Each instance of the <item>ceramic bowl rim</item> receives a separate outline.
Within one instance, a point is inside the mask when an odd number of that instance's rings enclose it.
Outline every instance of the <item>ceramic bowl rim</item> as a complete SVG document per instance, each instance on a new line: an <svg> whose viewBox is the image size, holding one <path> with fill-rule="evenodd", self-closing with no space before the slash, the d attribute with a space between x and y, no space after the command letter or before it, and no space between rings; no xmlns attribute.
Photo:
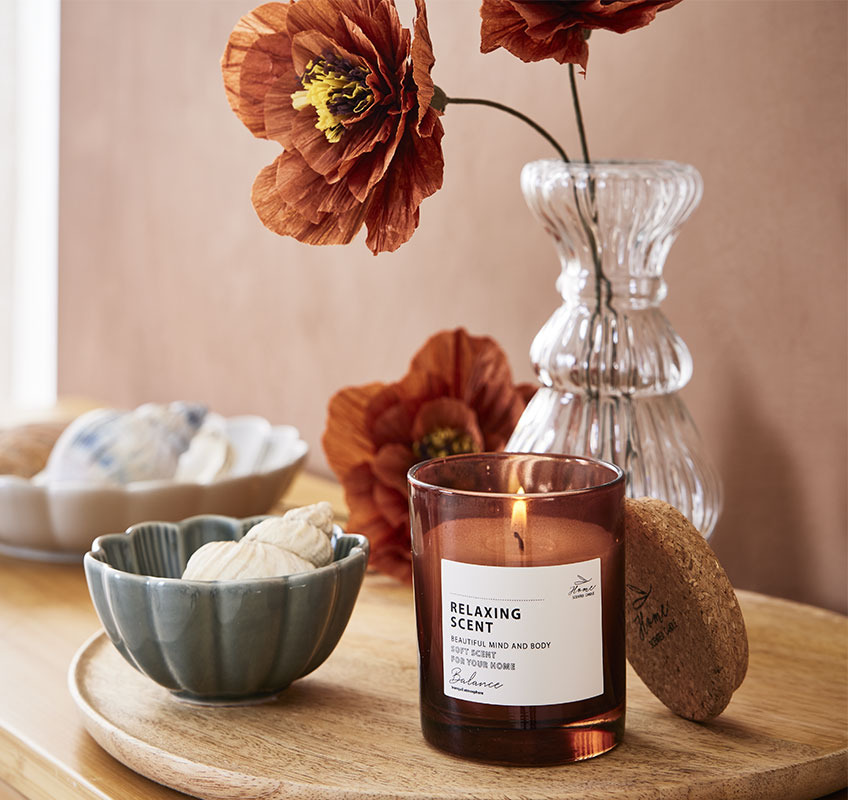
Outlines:
<svg viewBox="0 0 848 800"><path fill-rule="evenodd" d="M285 463L270 458L249 473L225 476L209 482L167 479L139 481L118 485L73 481L48 481L8 474L0 474L0 553L28 560L63 563L80 563L96 537L124 530L135 523L165 519L175 522L195 515L218 514L239 518L263 514L283 497L308 460L312 448L294 424L274 424L256 414L223 417L230 421L252 416L269 424L268 454L279 454Z"/></svg>
<svg viewBox="0 0 848 800"><path fill-rule="evenodd" d="M243 585L254 587L264 584L283 586L295 580L339 569L349 561L356 560L363 555L367 558L370 549L368 539L362 534L344 532L339 525L333 524L333 536L336 541L354 541L353 545L345 555L313 570L272 577L219 580L196 580L143 574L118 568L106 560L106 553L101 541L126 541L141 536L140 530L154 525L176 529L179 535L183 535L184 526L206 520L224 521L231 524L233 531L245 528L245 523L252 522L244 531L264 520L282 515L264 514L241 518L212 514L199 514L177 522L149 521L133 524L125 532L100 535L93 540L90 550L85 553L83 561L96 569L101 569L108 575L116 574L123 580L138 582L190 586L200 589L236 588ZM238 541L226 539L213 539L212 541Z"/></svg>

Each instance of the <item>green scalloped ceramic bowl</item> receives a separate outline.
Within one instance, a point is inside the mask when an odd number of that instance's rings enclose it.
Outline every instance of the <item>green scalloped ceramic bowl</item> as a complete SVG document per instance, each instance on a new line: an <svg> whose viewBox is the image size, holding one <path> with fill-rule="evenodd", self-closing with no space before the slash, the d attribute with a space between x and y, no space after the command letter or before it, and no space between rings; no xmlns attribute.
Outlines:
<svg viewBox="0 0 848 800"><path fill-rule="evenodd" d="M365 536L333 531L334 561L311 572L273 578L236 581L185 581L179 578L191 554L205 543L218 540L238 540L265 516L240 519L206 514L177 523L149 522L132 526L126 533L99 536L83 561L93 605L111 641L130 664L181 699L212 704L256 702L273 697L297 679L311 673L329 657L344 632L359 593L368 560L369 546Z"/></svg>

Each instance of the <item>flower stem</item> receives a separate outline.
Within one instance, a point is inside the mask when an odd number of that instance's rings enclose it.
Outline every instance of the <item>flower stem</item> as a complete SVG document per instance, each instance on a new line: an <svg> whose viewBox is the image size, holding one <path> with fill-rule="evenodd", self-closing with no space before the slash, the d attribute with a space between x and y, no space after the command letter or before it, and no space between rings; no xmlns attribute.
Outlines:
<svg viewBox="0 0 848 800"><path fill-rule="evenodd" d="M582 151L585 163L590 163L590 161L582 113L577 88L575 74L574 64L569 63L569 75L572 98Z"/></svg>
<svg viewBox="0 0 848 800"><path fill-rule="evenodd" d="M595 233L598 223L598 216L595 201L595 177L589 173L589 188L591 203L591 220L587 221L582 213L578 214L589 242L595 274L596 305L590 325L594 327L602 312L602 304L606 307L615 318L616 313L612 303L612 283L604 273L597 239ZM577 88L574 65L569 63L569 76L572 99L584 162L590 164L590 160L583 118ZM614 337L612 341L613 363L617 361L615 354L617 350L617 344Z"/></svg>
<svg viewBox="0 0 848 800"><path fill-rule="evenodd" d="M570 161L565 151L553 137L543 128L537 123L522 113L510 107L498 102L484 99L445 97L445 104L468 104L488 106L505 112L521 120L526 123L546 139L557 152L561 159L566 162Z"/></svg>

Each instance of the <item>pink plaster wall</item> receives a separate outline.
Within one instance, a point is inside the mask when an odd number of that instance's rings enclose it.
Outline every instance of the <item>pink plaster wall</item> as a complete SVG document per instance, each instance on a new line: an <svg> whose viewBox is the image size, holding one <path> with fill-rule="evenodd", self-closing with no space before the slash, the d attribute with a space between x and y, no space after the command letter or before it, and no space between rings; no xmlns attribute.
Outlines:
<svg viewBox="0 0 848 800"><path fill-rule="evenodd" d="M413 352L435 331L460 325L495 337L507 351L518 379L531 380L528 343L559 301L553 285L559 268L547 236L529 215L518 188L519 169L527 161L552 155L542 140L515 120L488 109L453 107L445 117L445 187L422 205L420 230L397 254L372 257L361 238L346 248L311 248L273 236L258 223L248 199L254 174L276 156L278 145L254 139L228 109L219 75L218 60L232 25L252 4L238 0L63 0L59 350L59 391L126 406L149 400L202 399L224 414L257 413L298 426L312 446L311 468L326 471L320 441L328 398L342 386L401 377ZM696 374L683 395L725 482L726 508L712 543L737 586L846 610L846 29L848 5L841 1L687 0L639 32L593 35L587 80L580 85L594 157L663 158L693 163L705 177L705 198L672 249L666 271L670 291L664 309L693 352ZM525 65L504 52L479 55L477 0L428 0L436 56L435 79L449 94L486 96L519 106L577 151L565 69L552 63Z"/></svg>

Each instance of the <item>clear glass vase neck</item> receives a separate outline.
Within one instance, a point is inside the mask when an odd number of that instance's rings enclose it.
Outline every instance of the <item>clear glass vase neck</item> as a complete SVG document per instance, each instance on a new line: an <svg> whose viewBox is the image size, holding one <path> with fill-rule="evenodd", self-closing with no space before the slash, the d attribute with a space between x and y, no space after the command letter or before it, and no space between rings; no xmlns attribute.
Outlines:
<svg viewBox="0 0 848 800"><path fill-rule="evenodd" d="M569 163L558 160L542 160L525 165L520 181L528 206L553 239L562 267L556 284L563 301L534 341L530 355L542 383L561 391L585 391L630 396L650 396L680 390L691 378L692 362L688 349L658 307L667 294L663 273L666 256L681 226L695 208L702 194L702 180L693 167L668 161Z"/></svg>
<svg viewBox="0 0 848 800"><path fill-rule="evenodd" d="M616 303L637 308L660 304L665 297L666 288L662 273L667 255L680 227L700 201L703 185L699 173L691 166L670 161L617 161L588 163L541 160L526 165L522 173L522 189L529 207L555 241L562 268L557 287L564 298L582 297L588 302L594 299L608 305L615 298Z"/></svg>

